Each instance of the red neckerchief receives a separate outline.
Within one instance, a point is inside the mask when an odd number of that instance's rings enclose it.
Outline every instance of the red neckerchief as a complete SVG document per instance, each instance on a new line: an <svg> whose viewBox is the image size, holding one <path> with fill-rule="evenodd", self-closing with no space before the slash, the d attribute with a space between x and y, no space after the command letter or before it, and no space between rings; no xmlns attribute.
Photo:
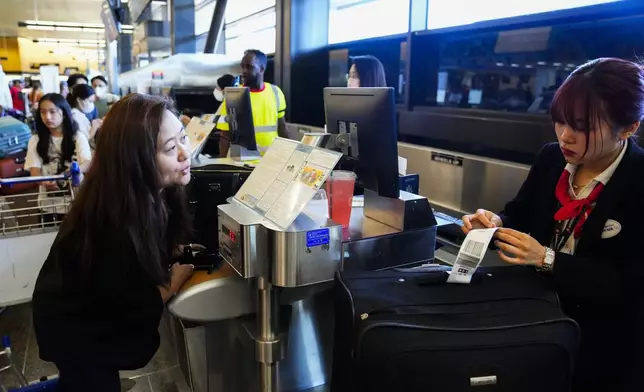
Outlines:
<svg viewBox="0 0 644 392"><path fill-rule="evenodd" d="M569 191L569 180L571 173L565 169L556 185L556 197L562 207L555 213L554 218L557 221L564 221L579 218L574 228L574 237L578 239L581 234L582 228L590 213L595 203L604 187L603 183L598 183L592 191L589 196L583 199L576 200L571 197Z"/></svg>

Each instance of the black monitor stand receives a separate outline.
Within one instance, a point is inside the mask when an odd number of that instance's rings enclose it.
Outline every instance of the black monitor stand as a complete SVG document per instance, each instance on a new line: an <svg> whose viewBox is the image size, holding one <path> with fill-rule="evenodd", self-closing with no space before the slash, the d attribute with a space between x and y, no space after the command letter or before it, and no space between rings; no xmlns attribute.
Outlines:
<svg viewBox="0 0 644 392"><path fill-rule="evenodd" d="M345 156L345 165L351 165L364 187L364 216L401 231L424 228L436 225L436 221L427 198L400 190L398 168L397 129L395 106L395 94L393 88L325 88L324 92L327 127L328 133L309 138L320 145L330 149L342 151Z"/></svg>
<svg viewBox="0 0 644 392"><path fill-rule="evenodd" d="M224 91L227 115L225 121L229 124L230 136L229 156L236 161L251 161L260 159L261 155L256 143L254 123L250 95L250 90L246 87L228 87Z"/></svg>

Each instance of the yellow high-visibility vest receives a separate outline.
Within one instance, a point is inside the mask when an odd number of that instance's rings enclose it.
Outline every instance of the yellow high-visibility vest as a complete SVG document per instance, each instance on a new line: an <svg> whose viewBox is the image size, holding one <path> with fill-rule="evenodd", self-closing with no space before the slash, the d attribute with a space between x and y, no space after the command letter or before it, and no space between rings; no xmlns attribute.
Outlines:
<svg viewBox="0 0 644 392"><path fill-rule="evenodd" d="M250 95L257 148L262 157L267 149L278 136L278 120L284 117L286 108L286 103L284 95L280 88L275 85L265 82L263 90L250 90ZM226 103L225 99L219 108L218 113L221 117L227 116ZM222 131L229 131L229 124L225 122L219 122L216 128Z"/></svg>

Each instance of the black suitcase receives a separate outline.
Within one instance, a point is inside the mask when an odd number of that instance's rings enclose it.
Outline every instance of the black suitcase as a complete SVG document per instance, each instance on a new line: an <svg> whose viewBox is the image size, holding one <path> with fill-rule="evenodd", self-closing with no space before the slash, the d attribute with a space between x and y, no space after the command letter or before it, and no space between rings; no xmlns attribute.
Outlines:
<svg viewBox="0 0 644 392"><path fill-rule="evenodd" d="M332 392L466 392L564 392L570 389L574 360L579 344L579 326L563 314L550 279L529 268L519 266L490 268L477 273L469 285L445 283L448 272L415 273L394 270L336 275L335 295L336 317Z"/></svg>
<svg viewBox="0 0 644 392"><path fill-rule="evenodd" d="M252 172L252 168L241 167L230 165L210 165L192 169L191 173L193 177L188 187L188 196L193 216L193 226L194 232L190 242L203 245L210 251L216 251L218 247L218 219L217 206L225 203L228 198L234 196L244 182Z"/></svg>

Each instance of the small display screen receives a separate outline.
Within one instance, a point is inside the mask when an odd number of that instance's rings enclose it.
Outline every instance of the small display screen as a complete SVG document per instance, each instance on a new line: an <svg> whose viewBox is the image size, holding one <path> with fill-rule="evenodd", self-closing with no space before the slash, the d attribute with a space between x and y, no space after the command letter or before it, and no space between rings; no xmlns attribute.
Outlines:
<svg viewBox="0 0 644 392"><path fill-rule="evenodd" d="M228 236L233 243L236 242L236 233L228 228L226 226L222 225L222 233L226 236Z"/></svg>

